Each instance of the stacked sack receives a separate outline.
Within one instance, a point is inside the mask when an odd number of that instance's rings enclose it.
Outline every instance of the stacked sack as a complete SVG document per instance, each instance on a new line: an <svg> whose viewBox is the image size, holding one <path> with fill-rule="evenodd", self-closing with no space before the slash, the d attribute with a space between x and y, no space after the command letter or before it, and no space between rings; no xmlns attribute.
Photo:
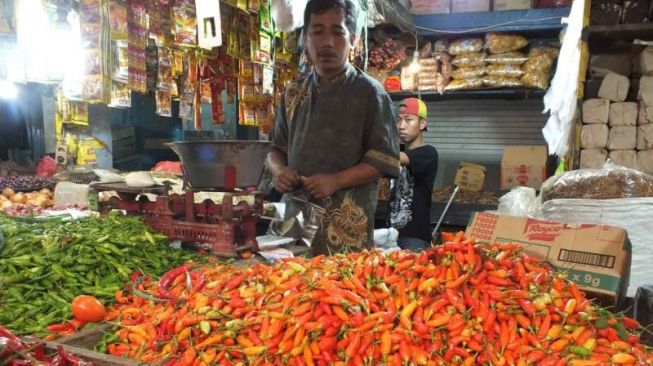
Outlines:
<svg viewBox="0 0 653 366"><path fill-rule="evenodd" d="M637 121L637 168L645 173L653 174L653 47L648 46L642 53L640 57L640 65L643 75L640 80L640 84L638 96L639 106L639 115Z"/></svg>
<svg viewBox="0 0 653 366"><path fill-rule="evenodd" d="M636 103L626 101L631 83L627 77L609 71L601 83L597 98L589 99L583 103L583 125L581 133L581 168L600 168L609 157L615 164L632 168L636 168L636 144L638 107Z"/></svg>
<svg viewBox="0 0 653 366"><path fill-rule="evenodd" d="M488 33L484 40L480 38L464 39L452 42L448 49L449 53L454 56L452 63L456 68L453 72L453 81L447 85L446 90L459 90L485 88L512 88L525 86L544 90L548 88L552 69L558 54L558 50L554 48L541 46L532 46L528 55L522 52L529 44L528 40L522 36L510 34Z"/></svg>
<svg viewBox="0 0 653 366"><path fill-rule="evenodd" d="M607 73L601 83L597 98L588 99L584 101L582 110L583 116L583 125L581 133L581 145L580 168L601 168L607 159L612 160L615 164L639 170L648 173L653 173L653 75L653 49L650 50L651 56L647 61L646 49L642 56L642 71L644 75L640 80L636 103L627 100L631 85L629 78L611 71Z"/></svg>

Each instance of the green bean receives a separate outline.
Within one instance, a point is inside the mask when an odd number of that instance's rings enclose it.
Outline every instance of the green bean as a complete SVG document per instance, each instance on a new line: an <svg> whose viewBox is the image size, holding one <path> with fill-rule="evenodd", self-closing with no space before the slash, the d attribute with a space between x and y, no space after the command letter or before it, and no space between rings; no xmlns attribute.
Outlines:
<svg viewBox="0 0 653 366"><path fill-rule="evenodd" d="M114 301L114 295L129 278L134 271L140 271L149 276L157 276L189 260L202 260L198 255L169 248L166 237L150 231L138 218L113 215L74 221L48 220L19 220L0 215L0 324L4 324L17 334L35 333L40 336L47 334L43 325L62 322L71 318L70 301L74 296L85 294L94 296L107 305Z"/></svg>

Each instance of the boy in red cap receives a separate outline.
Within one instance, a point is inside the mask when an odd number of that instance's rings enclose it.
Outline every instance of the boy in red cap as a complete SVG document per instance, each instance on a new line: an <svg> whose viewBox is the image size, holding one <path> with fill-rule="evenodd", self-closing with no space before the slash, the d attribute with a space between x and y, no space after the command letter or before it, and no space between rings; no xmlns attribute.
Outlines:
<svg viewBox="0 0 653 366"><path fill-rule="evenodd" d="M429 247L431 242L431 224L430 220L431 196L437 171L438 161L437 151L433 146L425 144L423 134L427 127L428 112L424 102L416 98L408 98L401 102L397 121L400 139L404 146L404 151L400 152L401 172L400 177L391 181L391 191L390 222L391 226L399 230L399 239L398 243L401 248L416 251L423 250Z"/></svg>

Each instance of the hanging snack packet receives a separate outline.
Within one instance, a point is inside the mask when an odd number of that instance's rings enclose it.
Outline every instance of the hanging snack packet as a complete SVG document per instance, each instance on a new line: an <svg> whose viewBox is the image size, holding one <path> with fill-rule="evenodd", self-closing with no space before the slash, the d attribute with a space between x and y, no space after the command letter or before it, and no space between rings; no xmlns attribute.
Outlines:
<svg viewBox="0 0 653 366"><path fill-rule="evenodd" d="M168 117L172 117L172 101L171 96L169 91L157 90L155 94L156 94L156 113L161 116Z"/></svg>
<svg viewBox="0 0 653 366"><path fill-rule="evenodd" d="M176 36L175 41L178 46L196 46L196 13L194 4L192 0L179 0L174 2L173 9Z"/></svg>
<svg viewBox="0 0 653 366"><path fill-rule="evenodd" d="M126 3L118 0L109 0L109 22L111 35L111 39L116 40L121 39L126 40L128 36L128 14Z"/></svg>

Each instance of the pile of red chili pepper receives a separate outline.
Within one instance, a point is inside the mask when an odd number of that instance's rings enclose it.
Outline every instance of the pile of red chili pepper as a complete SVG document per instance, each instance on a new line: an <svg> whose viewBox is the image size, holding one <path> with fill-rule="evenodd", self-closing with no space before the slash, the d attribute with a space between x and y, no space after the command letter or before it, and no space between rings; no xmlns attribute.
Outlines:
<svg viewBox="0 0 653 366"><path fill-rule="evenodd" d="M52 356L47 355L43 344L38 342L28 342L23 340L12 333L4 327L0 325L0 365L19 366L39 365L42 366L92 366L93 363L86 361L64 351L62 347L59 347L56 354Z"/></svg>
<svg viewBox="0 0 653 366"><path fill-rule="evenodd" d="M537 257L525 253L519 244L476 245L458 235L444 245L421 253L397 252L386 255L374 252L307 259L291 259L272 266L258 265L242 269L227 265L196 267L185 265L171 271L158 281L141 277L130 291L117 292L115 306L107 313L107 319L118 323L117 341L108 344L109 353L146 362L160 362L164 365L290 365L294 366L403 365L561 365L580 366L603 365L653 365L653 353L639 342L637 321L613 314L592 304L576 286Z"/></svg>

